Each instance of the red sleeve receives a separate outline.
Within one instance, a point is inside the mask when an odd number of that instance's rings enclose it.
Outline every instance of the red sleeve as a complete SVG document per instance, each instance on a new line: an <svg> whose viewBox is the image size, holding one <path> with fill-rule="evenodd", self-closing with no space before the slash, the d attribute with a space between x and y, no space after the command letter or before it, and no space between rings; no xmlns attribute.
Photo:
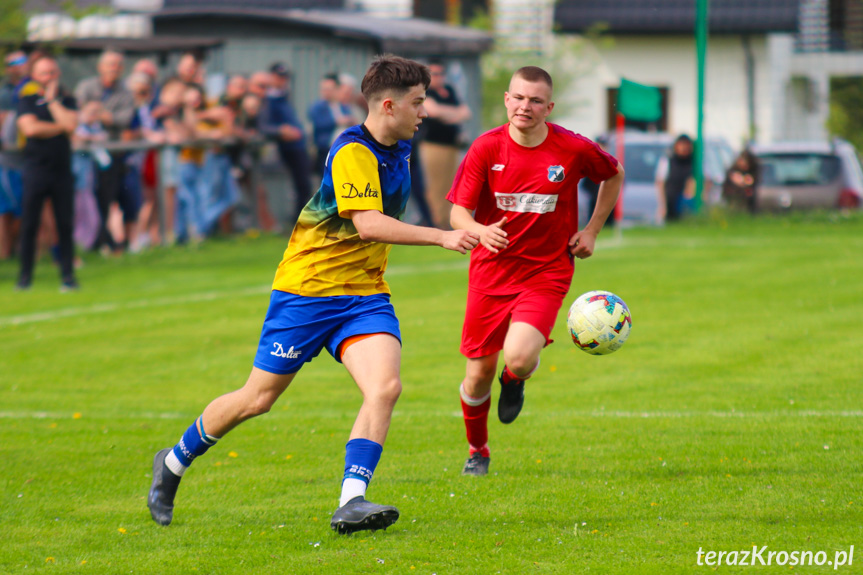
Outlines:
<svg viewBox="0 0 863 575"><path fill-rule="evenodd" d="M584 160L583 168L584 174L594 182L599 183L604 181L612 177L618 173L617 166L618 162L616 158L602 149L599 145L591 141L586 138L580 137L585 143L582 156Z"/></svg>
<svg viewBox="0 0 863 575"><path fill-rule="evenodd" d="M469 149L459 167L447 198L450 202L470 210L476 209L481 192L486 187L488 168L487 163L484 159L485 155L482 148L481 140L477 140Z"/></svg>

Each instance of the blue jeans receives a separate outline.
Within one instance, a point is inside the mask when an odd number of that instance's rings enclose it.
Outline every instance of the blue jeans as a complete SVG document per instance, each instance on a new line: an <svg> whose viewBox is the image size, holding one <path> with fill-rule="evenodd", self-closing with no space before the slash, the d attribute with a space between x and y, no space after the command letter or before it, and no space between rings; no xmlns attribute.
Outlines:
<svg viewBox="0 0 863 575"><path fill-rule="evenodd" d="M190 235L201 235L205 227L202 209L202 199L201 195L203 167L195 162L179 161L179 184L177 189L175 223L175 230L176 240L180 242L188 240Z"/></svg>
<svg viewBox="0 0 863 575"><path fill-rule="evenodd" d="M203 235L211 233L220 217L228 210L238 203L240 196L240 191L237 183L231 172L232 166L229 156L225 153L207 153L201 179L202 187L201 191L202 205L202 223L204 227L199 230Z"/></svg>

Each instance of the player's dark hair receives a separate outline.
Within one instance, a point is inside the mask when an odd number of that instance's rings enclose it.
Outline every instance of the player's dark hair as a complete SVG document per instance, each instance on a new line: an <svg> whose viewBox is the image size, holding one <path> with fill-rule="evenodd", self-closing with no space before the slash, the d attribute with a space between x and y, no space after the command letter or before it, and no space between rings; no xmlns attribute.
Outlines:
<svg viewBox="0 0 863 575"><path fill-rule="evenodd" d="M390 92L397 96L402 96L415 86L420 85L427 89L431 80L430 73L428 67L418 62L389 54L385 54L377 57L370 65L361 83L361 92L367 101L371 101L382 96L385 92Z"/></svg>
<svg viewBox="0 0 863 575"><path fill-rule="evenodd" d="M339 75L336 73L329 73L325 75L324 74L323 79L332 81L338 86L341 84L339 79Z"/></svg>
<svg viewBox="0 0 863 575"><path fill-rule="evenodd" d="M542 82L547 84L553 90L553 82L550 74L543 69L536 66L526 66L519 69L513 74L513 78L519 77L529 82Z"/></svg>

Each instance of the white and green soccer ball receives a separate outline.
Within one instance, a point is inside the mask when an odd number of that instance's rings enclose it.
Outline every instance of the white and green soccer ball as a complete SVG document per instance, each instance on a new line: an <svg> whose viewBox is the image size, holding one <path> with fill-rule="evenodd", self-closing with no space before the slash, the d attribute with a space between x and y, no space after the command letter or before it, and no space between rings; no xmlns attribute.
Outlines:
<svg viewBox="0 0 863 575"><path fill-rule="evenodd" d="M616 295L607 291L590 291L579 296L572 304L568 313L567 322L573 341L579 349L593 355L606 355L618 350L625 342L630 332L632 324L630 311L624 301Z"/></svg>

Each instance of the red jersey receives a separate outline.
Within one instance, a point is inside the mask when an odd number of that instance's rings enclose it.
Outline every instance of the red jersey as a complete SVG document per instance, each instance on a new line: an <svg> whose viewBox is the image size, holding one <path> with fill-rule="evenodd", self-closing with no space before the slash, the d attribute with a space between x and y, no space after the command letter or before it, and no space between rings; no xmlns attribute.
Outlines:
<svg viewBox="0 0 863 575"><path fill-rule="evenodd" d="M460 166L447 199L453 203L475 212L474 219L484 225L492 224L507 216L507 222L502 229L508 233L509 245L496 255L479 244L471 253L469 284L471 289L490 295L515 294L525 286L538 284L557 284L567 291L572 280L573 262L567 243L578 230L578 182L583 176L599 183L617 174L617 160L590 140L554 124L548 123L549 131L545 141L533 148L520 146L509 135L508 124L489 131L474 141Z"/></svg>

